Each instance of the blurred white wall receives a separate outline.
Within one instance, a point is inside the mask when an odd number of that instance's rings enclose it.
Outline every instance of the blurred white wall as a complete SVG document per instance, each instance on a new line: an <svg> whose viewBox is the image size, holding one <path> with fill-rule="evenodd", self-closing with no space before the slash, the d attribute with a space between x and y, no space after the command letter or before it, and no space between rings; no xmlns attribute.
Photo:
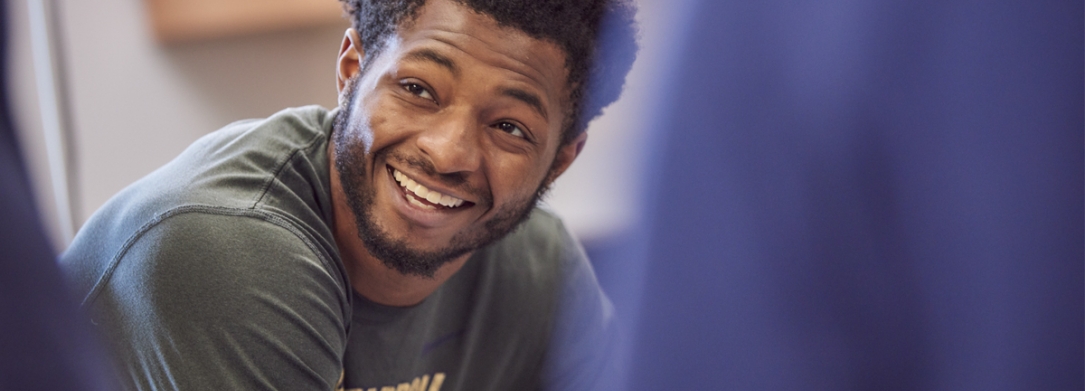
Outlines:
<svg viewBox="0 0 1085 391"><path fill-rule="evenodd" d="M312 104L335 105L336 99L333 65L346 20L340 25L168 46L155 42L142 0L55 0L72 127L73 207L78 226L116 192L172 159L197 138L235 120L266 116L286 107ZM15 115L41 212L58 251L67 246L61 234L49 179L30 49L27 0L10 0L12 50L10 77Z"/></svg>
<svg viewBox="0 0 1085 391"><path fill-rule="evenodd" d="M70 102L75 221L80 225L113 194L176 156L195 139L234 120L266 116L285 107L316 104L332 107L336 102L333 65L346 22L340 25L168 46L154 41L142 0L56 0L65 79ZM632 221L638 177L645 120L656 103L651 99L663 72L671 14L662 0L641 0L642 50L629 78L624 97L591 125L589 140L581 157L555 185L547 202L563 216L575 234L587 240L612 234ZM17 124L42 215L58 250L68 245L60 230L50 182L30 52L26 0L13 0L8 4L11 33L11 93Z"/></svg>
<svg viewBox="0 0 1085 391"><path fill-rule="evenodd" d="M640 25L640 51L627 79L622 98L604 110L603 115L590 123L588 140L579 158L553 186L552 191L546 200L563 218L572 231L584 241L603 239L620 232L638 219L641 197L635 193L642 189L642 174L646 169L645 154L648 129L662 103L658 98L675 55L676 41L683 36L677 33L684 27L679 25L686 1L664 0L635 0L639 8L637 18Z"/></svg>

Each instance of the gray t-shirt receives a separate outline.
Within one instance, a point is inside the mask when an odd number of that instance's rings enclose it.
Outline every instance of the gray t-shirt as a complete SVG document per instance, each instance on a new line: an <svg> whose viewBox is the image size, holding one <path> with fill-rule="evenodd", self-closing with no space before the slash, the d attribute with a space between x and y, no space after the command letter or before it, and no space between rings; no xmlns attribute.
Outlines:
<svg viewBox="0 0 1085 391"><path fill-rule="evenodd" d="M308 390L445 391L454 390L595 389L613 339L610 304L600 290L582 250L555 216L538 208L524 225L493 245L477 251L462 269L422 303L411 307L385 307L357 295L350 286L332 235L327 147L334 114L316 106L285 110L266 119L237 122L198 140L173 161L120 192L90 218L60 262L115 355L122 381L137 390Z"/></svg>

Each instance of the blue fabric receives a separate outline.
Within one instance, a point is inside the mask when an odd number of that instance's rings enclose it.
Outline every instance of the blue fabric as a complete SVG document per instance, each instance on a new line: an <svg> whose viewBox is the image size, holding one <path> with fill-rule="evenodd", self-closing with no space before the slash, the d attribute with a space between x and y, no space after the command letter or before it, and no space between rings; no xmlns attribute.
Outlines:
<svg viewBox="0 0 1085 391"><path fill-rule="evenodd" d="M77 311L75 302L68 294L36 211L16 141L6 96L0 93L0 390L113 390L106 360L91 336L85 318ZM0 75L6 75L6 14L5 6L0 4ZM0 91L7 91L5 80L0 76Z"/></svg>
<svg viewBox="0 0 1085 391"><path fill-rule="evenodd" d="M84 318L77 312L75 302L69 297L33 206L23 173L7 127L3 127L3 140L0 146L0 255L0 311L0 390L107 390L106 362L92 341Z"/></svg>
<svg viewBox="0 0 1085 391"><path fill-rule="evenodd" d="M1083 5L1081 1L1036 2L1023 0L988 2L950 0L812 1L699 1L679 65L660 104L668 108L659 120L646 200L645 222L631 237L646 240L638 254L619 246L644 279L615 282L603 266L600 279L609 284L638 286L640 295L614 295L631 333L627 356L627 389L818 390L1082 390L1085 376L1085 268L1083 212Z"/></svg>
<svg viewBox="0 0 1085 391"><path fill-rule="evenodd" d="M110 383L106 360L92 339L86 321L69 295L39 221L9 126L0 126L0 225L0 351L0 390L108 390ZM6 115L0 121L7 123Z"/></svg>

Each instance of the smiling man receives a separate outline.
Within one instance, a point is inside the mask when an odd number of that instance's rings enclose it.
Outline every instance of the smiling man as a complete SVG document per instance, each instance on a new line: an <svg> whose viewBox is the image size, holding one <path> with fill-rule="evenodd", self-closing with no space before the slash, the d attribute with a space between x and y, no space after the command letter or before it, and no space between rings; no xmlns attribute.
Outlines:
<svg viewBox="0 0 1085 391"><path fill-rule="evenodd" d="M351 0L345 5L355 24L343 37L336 68L341 107L331 112L318 107L287 109L267 119L238 122L198 140L175 160L118 194L89 220L61 262L117 358L119 372L130 389L237 390L466 390L595 389L606 362L610 308L581 250L555 216L535 206L548 187L574 161L586 141L585 124L617 97L635 52L632 5L620 0L485 1L431 0L401 1Z"/></svg>

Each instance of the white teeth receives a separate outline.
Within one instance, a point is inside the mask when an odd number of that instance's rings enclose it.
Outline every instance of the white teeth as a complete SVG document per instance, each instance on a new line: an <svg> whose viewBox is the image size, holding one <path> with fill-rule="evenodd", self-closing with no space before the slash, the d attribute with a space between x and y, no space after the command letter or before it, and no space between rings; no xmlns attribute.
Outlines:
<svg viewBox="0 0 1085 391"><path fill-rule="evenodd" d="M447 206L451 206L455 202L454 201L453 197L446 195L442 195L441 199L438 202L439 204Z"/></svg>
<svg viewBox="0 0 1085 391"><path fill-rule="evenodd" d="M463 204L464 200L435 191L431 190L416 182L398 170L393 170L393 176L402 188L403 187L418 197L426 200L431 203L438 204L448 207L457 207ZM413 197L406 197L411 204L429 209L435 209L434 207L420 202Z"/></svg>
<svg viewBox="0 0 1085 391"><path fill-rule="evenodd" d="M406 197L407 201L411 204L426 209L432 210L436 209L436 207L426 204L422 203L414 198L415 197Z"/></svg>

